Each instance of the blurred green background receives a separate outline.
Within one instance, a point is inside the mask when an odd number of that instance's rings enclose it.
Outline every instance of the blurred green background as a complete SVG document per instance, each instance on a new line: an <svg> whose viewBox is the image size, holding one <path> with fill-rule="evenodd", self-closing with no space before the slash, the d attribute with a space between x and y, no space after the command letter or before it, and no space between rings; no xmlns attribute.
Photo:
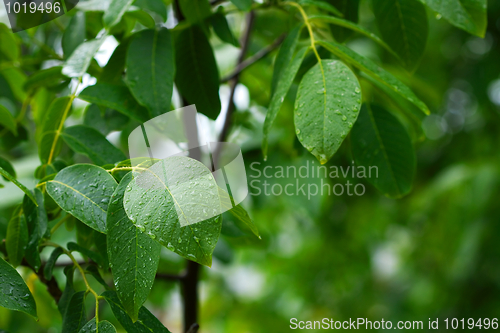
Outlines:
<svg viewBox="0 0 500 333"><path fill-rule="evenodd" d="M408 196L398 200L386 198L366 182L366 194L359 196L249 196L244 203L261 232L262 241L236 231L230 218L224 221L223 234L216 249L213 268L203 268L201 287L201 333L289 332L290 318L302 320L320 320L325 317L340 320L362 317L371 320L423 320L426 325L428 318L496 318L500 312L500 36L500 1L489 1L488 27L485 39L472 36L452 26L442 19L431 17L429 38L425 55L413 77L397 68L389 56L368 39L354 36L347 44L359 53L383 64L406 83L428 104L432 114L423 120L422 127L407 123L417 150L418 164L414 188ZM313 157L296 141L292 113L295 88L290 93L272 131L269 161L263 161L260 149L263 121L269 100L275 52L243 72L236 96L236 125L229 139L242 145L248 175L253 175L249 164L260 161L260 170L266 166L298 166L313 162ZM60 332L61 317L45 288L29 271L20 269L35 295L40 319L38 323L26 315L0 308L0 328L13 332ZM181 330L181 296L177 282L157 280L146 305L173 333ZM278 10L258 10L249 54L257 52L294 26L290 17ZM44 44L60 53L61 29L71 17L71 13L54 22L17 34L29 54L41 53ZM29 186L35 186L34 170L39 165L34 137L28 137L26 141L13 149L3 146L0 153L13 163L20 181ZM22 192L8 182L0 192L0 239L4 239L7 225L14 204L21 200ZM237 49L212 37L222 77L232 71L238 54ZM185 261L164 248L159 271L173 273L182 271ZM352 158L348 139L327 166L350 166ZM376 32L369 2L361 1L360 24ZM398 106L391 104L382 92L368 87L366 97L396 111ZM106 62L116 44L111 36L99 53L98 63ZM83 122L86 104L80 101L69 121L75 125ZM0 78L0 102L8 104L13 92ZM244 18L241 13L229 15L231 27L239 34ZM113 132L107 138L127 151L121 139L127 133ZM75 237L73 232L60 230L56 241L64 243ZM221 86L223 109L227 106L228 86ZM102 318L110 320L119 327L105 304ZM294 182L294 179L269 179L270 184ZM56 276L62 282L62 269L57 269ZM85 77L84 84L92 83L92 77ZM319 183L319 178L300 181ZM56 63L48 62L41 65L48 68ZM345 183L342 178L327 181Z"/></svg>

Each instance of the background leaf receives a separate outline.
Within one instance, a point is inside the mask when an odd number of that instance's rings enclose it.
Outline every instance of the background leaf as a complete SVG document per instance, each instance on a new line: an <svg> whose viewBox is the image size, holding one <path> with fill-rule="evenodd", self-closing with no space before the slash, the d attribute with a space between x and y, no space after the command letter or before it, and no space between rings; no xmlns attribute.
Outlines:
<svg viewBox="0 0 500 333"><path fill-rule="evenodd" d="M264 159L267 159L268 151L268 138L270 130L277 116L277 115L283 104L284 100L305 57L310 48L309 47L305 47L299 50L289 65L283 70L283 74L277 82L277 87L272 97L266 116L263 129L263 137L262 148Z"/></svg>
<svg viewBox="0 0 500 333"><path fill-rule="evenodd" d="M37 188L35 188L33 193L38 206L33 203L27 196L24 197L23 204L23 208L29 235L29 241L27 247L25 256L28 263L36 270L37 272L41 265L41 261L38 247L42 238L47 234L48 218L45 210L44 197L42 192Z"/></svg>
<svg viewBox="0 0 500 333"><path fill-rule="evenodd" d="M0 104L0 125L1 125L10 130L13 134L17 136L17 124L13 116L7 108Z"/></svg>
<svg viewBox="0 0 500 333"><path fill-rule="evenodd" d="M111 0L108 9L104 12L103 21L105 27L110 28L118 24L122 18L122 17L129 8L133 2L133 0Z"/></svg>
<svg viewBox="0 0 500 333"><path fill-rule="evenodd" d="M392 114L380 107L375 105L363 107L358 120L353 129L351 135L351 143L353 156L357 166L363 166L368 173L370 167L377 167L377 177L366 178L367 180L383 193L391 197L402 197L411 190L413 179L415 175L416 159L414 149L410 138L404 127Z"/></svg>
<svg viewBox="0 0 500 333"><path fill-rule="evenodd" d="M6 248L9 259L10 264L15 267L19 266L24 256L25 251L28 244L28 230L25 218L20 209L15 211L9 223L7 228L6 241Z"/></svg>
<svg viewBox="0 0 500 333"><path fill-rule="evenodd" d="M4 169L7 173L11 175L11 177L16 178L17 178L17 176L15 170L10 162L5 159L1 157L0 158L0 167ZM9 179L2 175L2 177L3 179L9 181L7 180Z"/></svg>
<svg viewBox="0 0 500 333"><path fill-rule="evenodd" d="M176 73L175 81L181 95L191 104L195 104L198 112L200 112L212 119L216 119L221 109L221 105L219 95L219 73L212 48L206 36L199 26L192 26L181 31L175 40L175 49Z"/></svg>
<svg viewBox="0 0 500 333"><path fill-rule="evenodd" d="M49 258L45 264L44 269L44 276L46 280L51 280L53 273L53 269L57 260L64 252L62 248L58 247L54 249Z"/></svg>
<svg viewBox="0 0 500 333"><path fill-rule="evenodd" d="M73 151L87 156L96 164L101 166L107 164L113 164L122 161L126 158L122 151L121 151L113 145L100 133L96 130L90 127L82 125L78 125L66 128L62 134L64 140Z"/></svg>
<svg viewBox="0 0 500 333"><path fill-rule="evenodd" d="M4 307L11 310L20 311L28 314L36 318L37 314L35 301L29 289L22 278L17 271L4 260L0 257L0 306Z"/></svg>
<svg viewBox="0 0 500 333"><path fill-rule="evenodd" d="M65 58L70 57L75 49L84 42L85 38L85 28L86 22L85 17L85 13L78 11L71 19L66 29L63 34L62 41L62 46Z"/></svg>
<svg viewBox="0 0 500 333"><path fill-rule="evenodd" d="M133 97L127 87L102 83L97 84L86 88L79 94L78 98L88 102L104 106L118 111L137 121L142 122L149 120L150 116L148 110L138 104Z"/></svg>
<svg viewBox="0 0 500 333"><path fill-rule="evenodd" d="M224 42L231 44L236 47L241 47L237 39L234 35L229 26L227 19L222 10L219 10L210 17L210 21L214 31L219 38ZM223 7L218 7L221 8Z"/></svg>
<svg viewBox="0 0 500 333"><path fill-rule="evenodd" d="M419 0L441 15L453 25L480 37L484 37L487 25L487 17L486 13L487 5L487 0Z"/></svg>
<svg viewBox="0 0 500 333"><path fill-rule="evenodd" d="M127 187L133 177L132 173L128 173L121 181L113 195L108 209L107 218L108 254L115 283L116 290L124 309L134 322L138 319L138 314L141 307L146 300L153 285L159 262L161 248L160 244L147 235L141 232L129 219L124 209L123 202L124 194Z"/></svg>
<svg viewBox="0 0 500 333"><path fill-rule="evenodd" d="M84 325L86 321L85 300L86 291L80 291L73 294L70 301L66 312L63 318L62 331L66 333L78 333Z"/></svg>
<svg viewBox="0 0 500 333"><path fill-rule="evenodd" d="M182 13L188 22L192 24L201 23L208 17L211 15L212 11L211 6L208 0L179 0L179 5Z"/></svg>
<svg viewBox="0 0 500 333"><path fill-rule="evenodd" d="M332 60L321 60L322 68L319 63L305 74L300 84L295 104L294 119L297 136L302 145L308 150L324 165L338 149L355 122L361 105L361 92L359 83L356 77L349 68L340 61Z"/></svg>
<svg viewBox="0 0 500 333"><path fill-rule="evenodd" d="M272 89L271 94L273 95L280 80L283 75L284 70L289 67L289 65L292 60L300 35L303 25L299 24L290 31L281 46L275 60L272 81Z"/></svg>
<svg viewBox="0 0 500 333"><path fill-rule="evenodd" d="M75 78L82 77L86 72L90 65L92 60L104 41L104 38L87 41L79 45L74 51L63 66L62 73L69 77Z"/></svg>
<svg viewBox="0 0 500 333"><path fill-rule="evenodd" d="M251 0L231 0L232 3L240 10L244 11L248 11L251 7L253 1Z"/></svg>
<svg viewBox="0 0 500 333"><path fill-rule="evenodd" d="M407 69L412 70L419 64L420 60L424 53L427 40L428 30L427 12L424 6L416 0L373 0L373 8L378 28L381 33L383 39L399 56Z"/></svg>
<svg viewBox="0 0 500 333"><path fill-rule="evenodd" d="M359 0L325 0L330 4L339 10L343 14L343 18L354 23L357 23L359 18ZM330 29L332 34L336 41L342 43L354 34L351 30L333 25L330 25Z"/></svg>
<svg viewBox="0 0 500 333"><path fill-rule="evenodd" d="M47 192L62 209L71 214L92 228L102 233L106 233L106 213L109 200L117 185L113 177L103 169L94 165L78 164L66 168L59 172L54 180L47 182Z"/></svg>
<svg viewBox="0 0 500 333"><path fill-rule="evenodd" d="M137 101L150 110L152 117L155 117L169 111L172 97L174 77L175 73L174 60L173 44L170 31L164 27L159 30L143 30L137 33L133 36L128 49L126 67L126 77L125 81L127 85Z"/></svg>

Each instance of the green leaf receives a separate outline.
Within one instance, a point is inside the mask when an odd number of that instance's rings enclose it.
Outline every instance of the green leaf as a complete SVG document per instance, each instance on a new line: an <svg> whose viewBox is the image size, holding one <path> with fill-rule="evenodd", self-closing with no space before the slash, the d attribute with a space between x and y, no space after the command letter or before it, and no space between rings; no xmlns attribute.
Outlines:
<svg viewBox="0 0 500 333"><path fill-rule="evenodd" d="M25 218L20 209L17 211L15 211L9 223L7 228L6 241L6 248L9 259L12 266L16 267L20 265L22 260L24 256L25 251L28 244L28 230Z"/></svg>
<svg viewBox="0 0 500 333"><path fill-rule="evenodd" d="M343 45L332 42L317 41L317 44L322 46L342 60L354 66L372 77L416 106L426 114L430 114L428 107L405 85L390 73L385 70L368 59L361 56L355 52Z"/></svg>
<svg viewBox="0 0 500 333"><path fill-rule="evenodd" d="M60 137L60 130L63 126L65 120L70 113L72 101L71 97L62 97L54 100L49 107L49 109L44 116L44 120L38 134L38 143L39 147L38 152L41 162L45 164L52 162L59 152L61 148L59 137Z"/></svg>
<svg viewBox="0 0 500 333"><path fill-rule="evenodd" d="M276 57L274 64L274 71L273 71L271 95L273 95L276 90L278 83L282 76L283 71L287 68L292 60L303 26L303 24L299 24L289 32L287 36L283 42Z"/></svg>
<svg viewBox="0 0 500 333"><path fill-rule="evenodd" d="M140 122L144 122L150 119L150 116L148 110L138 104L126 86L113 85L104 83L98 83L98 84L85 88L77 97L88 102L104 106L118 111L130 117L131 118Z"/></svg>
<svg viewBox="0 0 500 333"><path fill-rule="evenodd" d="M17 136L17 124L15 119L8 109L6 108L1 104L0 105L0 124L9 130L15 135Z"/></svg>
<svg viewBox="0 0 500 333"><path fill-rule="evenodd" d="M210 21L214 31L221 41L231 44L236 47L241 47L237 39L232 32L229 26L227 19L222 10L219 10L210 17ZM218 7L221 8L223 7Z"/></svg>
<svg viewBox="0 0 500 333"><path fill-rule="evenodd" d="M73 282L74 271L75 267L73 265L69 266L64 267L64 273L66 277L66 285L59 301L57 305L63 319L65 317L69 304L70 301L72 297L75 293Z"/></svg>
<svg viewBox="0 0 500 333"><path fill-rule="evenodd" d="M155 27L155 21L151 16L150 14L145 11L141 10L133 10L135 11L130 11L126 13L125 13L124 17L127 18L131 18L136 20L147 28L150 29L154 29Z"/></svg>
<svg viewBox="0 0 500 333"><path fill-rule="evenodd" d="M3 24L0 23L0 40L2 41L0 44L0 58L3 54L7 59L12 60L18 60L20 53L20 48L12 31Z"/></svg>
<svg viewBox="0 0 500 333"><path fill-rule="evenodd" d="M284 100L305 57L310 49L309 47L304 47L298 52L288 66L284 70L284 72L277 84L276 90L271 100L266 116L264 124L263 133L262 152L263 150L264 159L267 159L268 149L268 136L271 128L283 103Z"/></svg>
<svg viewBox="0 0 500 333"><path fill-rule="evenodd" d="M411 189L415 173L416 161L414 149L410 138L404 127L394 116L384 109L375 105L363 107L358 120L353 129L351 135L351 143L353 156L356 163L358 172L362 166L366 171L367 176L367 180L383 193L391 197L401 197L408 193ZM372 174L372 177L368 177L368 174L372 169L376 175Z"/></svg>
<svg viewBox="0 0 500 333"><path fill-rule="evenodd" d="M175 40L175 48L176 76L175 81L181 95L191 104L195 104L198 112L200 112L212 119L216 119L221 109L221 104L219 96L219 74L213 51L207 37L199 26L192 26L181 31Z"/></svg>
<svg viewBox="0 0 500 333"><path fill-rule="evenodd" d="M105 28L110 28L114 26L119 23L122 17L129 8L133 2L133 0L111 0L108 9L104 12L103 21Z"/></svg>
<svg viewBox="0 0 500 333"><path fill-rule="evenodd" d="M126 59L127 52L129 43L129 39L126 39L119 44L115 49L111 57L106 65L103 69L98 79L98 83L106 83L110 84L119 85L122 83L122 79L125 67Z"/></svg>
<svg viewBox="0 0 500 333"><path fill-rule="evenodd" d="M62 41L62 46L65 58L70 57L73 53L75 49L84 42L85 38L86 28L85 12L77 11L70 21L63 34Z"/></svg>
<svg viewBox="0 0 500 333"><path fill-rule="evenodd" d="M219 215L222 210L217 184L210 171L201 163L191 158L179 156L164 159L141 173L137 173L134 178L129 184L125 193L124 204L126 213L137 227L164 246L187 259L211 267L213 250L219 237L221 225Z"/></svg>
<svg viewBox="0 0 500 333"><path fill-rule="evenodd" d="M343 15L344 19L352 22L357 24L359 17L358 18L359 6L359 0L325 0L330 4L339 10ZM332 25L331 24L330 29L335 40L339 42L343 42L349 38L352 34L352 31L341 26L339 27Z"/></svg>
<svg viewBox="0 0 500 333"><path fill-rule="evenodd" d="M66 168L59 172L54 180L48 182L46 186L49 194L62 209L71 214L95 230L106 234L106 216L109 200L117 185L113 177L103 169L94 165L78 164Z"/></svg>
<svg viewBox="0 0 500 333"><path fill-rule="evenodd" d="M84 325L86 321L85 306L85 299L86 291L81 291L73 294L69 303L67 309L63 318L62 332L69 333L78 333Z"/></svg>
<svg viewBox="0 0 500 333"><path fill-rule="evenodd" d="M453 25L479 37L484 37L485 35L487 24L487 0L419 0L441 15Z"/></svg>
<svg viewBox="0 0 500 333"><path fill-rule="evenodd" d="M294 117L297 136L302 145L308 150L319 160L321 164L325 164L335 153L352 127L357 118L361 104L360 85L354 73L342 62L335 60L323 60L307 72L300 83L295 104Z"/></svg>
<svg viewBox="0 0 500 333"><path fill-rule="evenodd" d="M92 60L104 41L104 38L87 41L79 45L74 51L63 66L62 73L67 76L72 78L74 77L78 78L83 76L86 72L90 65Z"/></svg>
<svg viewBox="0 0 500 333"><path fill-rule="evenodd" d="M173 90L173 85L175 73L173 45L171 35L169 30L164 27L159 30L143 30L137 33L133 36L128 49L127 56L126 69L127 69L125 82L137 101L150 110L152 117L156 117L170 110L171 101Z"/></svg>
<svg viewBox="0 0 500 333"><path fill-rule="evenodd" d="M28 78L24 84L24 91L32 92L40 88L46 88L56 86L61 84L66 78L62 73L62 66L55 66L36 72Z"/></svg>
<svg viewBox="0 0 500 333"><path fill-rule="evenodd" d="M244 227L248 229L256 236L260 239L261 239L258 229L251 218L250 217L247 211L240 205L236 205L231 209L229 211L237 220L238 221L242 223Z"/></svg>
<svg viewBox="0 0 500 333"><path fill-rule="evenodd" d="M45 279L47 280L51 280L52 279L53 271L55 264L57 260L64 252L62 248L58 247L54 249L46 263L44 267L44 271L43 271Z"/></svg>
<svg viewBox="0 0 500 333"><path fill-rule="evenodd" d="M427 13L425 8L421 3L416 0L373 0L373 8L378 28L381 33L383 39L395 52L403 62L404 66L410 70L415 69L419 63L424 53L428 34L428 28Z"/></svg>
<svg viewBox="0 0 500 333"><path fill-rule="evenodd" d="M9 161L1 157L0 158L0 167L2 168L14 178L18 178L17 177L15 170L12 165ZM9 179L2 175L2 177L3 179L9 181L7 180Z"/></svg>
<svg viewBox="0 0 500 333"><path fill-rule="evenodd" d="M126 158L122 151L121 151L109 142L103 135L93 128L83 125L76 125L65 129L63 133L61 134L64 140L73 151L87 156L96 164L101 166L107 164L113 164L123 160Z"/></svg>
<svg viewBox="0 0 500 333"><path fill-rule="evenodd" d="M83 247L78 244L73 242L69 242L67 245L67 249L72 252L78 252L88 257L96 263L100 265L101 267L103 266L103 262L102 257L101 255L95 252Z"/></svg>
<svg viewBox="0 0 500 333"><path fill-rule="evenodd" d="M105 333L116 333L116 329L115 328L112 324L107 321L100 321L97 326L96 323L96 319L94 318L88 322L85 326L83 326L79 333L92 333L96 332Z"/></svg>
<svg viewBox="0 0 500 333"><path fill-rule="evenodd" d="M33 203L27 196L24 197L23 204L23 209L29 233L29 241L25 255L26 259L31 266L38 272L41 265L40 255L38 248L40 241L45 235L47 231L48 221L47 214L45 210L44 197L43 193L36 187L33 192L38 206Z"/></svg>
<svg viewBox="0 0 500 333"><path fill-rule="evenodd" d="M182 13L188 22L192 24L201 23L208 17L212 14L211 6L208 0L179 0L179 5Z"/></svg>
<svg viewBox="0 0 500 333"><path fill-rule="evenodd" d="M37 318L36 304L33 296L22 278L16 270L4 260L0 257L0 306L12 310L24 312L36 318Z"/></svg>
<svg viewBox="0 0 500 333"><path fill-rule="evenodd" d="M37 205L36 201L31 192L22 184L16 180L14 176L11 175L11 174L1 167L0 168L0 175L1 175L6 179L10 181L16 185L19 188L32 200L35 205Z"/></svg>
<svg viewBox="0 0 500 333"><path fill-rule="evenodd" d="M302 0L298 1L298 3L303 6L314 6L329 12L337 16L338 16L342 17L343 15L338 9L331 5L325 2L312 0Z"/></svg>
<svg viewBox="0 0 500 333"><path fill-rule="evenodd" d="M121 181L113 195L108 209L107 220L108 250L108 254L115 283L116 290L124 309L134 322L138 320L138 314L141 307L146 300L149 294L153 284L158 266L161 249L161 245L142 232L130 221L124 209L123 200L127 186L133 178L132 173L128 173Z"/></svg>
<svg viewBox="0 0 500 333"><path fill-rule="evenodd" d="M239 10L244 11L249 11L252 5L253 1L251 0L231 0L231 1Z"/></svg>
<svg viewBox="0 0 500 333"><path fill-rule="evenodd" d="M398 54L393 51L389 45L388 45L381 39L378 36L362 27L357 24L351 22L343 19L330 16L319 15L309 17L310 22L317 21L327 22L335 25L347 28L351 30L359 33L366 36L376 42L384 48L398 59L400 59Z"/></svg>
<svg viewBox="0 0 500 333"><path fill-rule="evenodd" d="M112 311L116 318L128 333L148 333L152 332L157 333L170 333L170 331L150 312L143 306L139 311L138 320L135 322L128 316L115 291L105 291L102 295L106 300L110 306Z"/></svg>

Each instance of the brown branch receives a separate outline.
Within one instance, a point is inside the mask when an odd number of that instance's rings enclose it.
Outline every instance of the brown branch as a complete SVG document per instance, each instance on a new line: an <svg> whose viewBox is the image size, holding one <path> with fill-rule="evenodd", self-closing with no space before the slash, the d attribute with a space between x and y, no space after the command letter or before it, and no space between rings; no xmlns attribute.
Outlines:
<svg viewBox="0 0 500 333"><path fill-rule="evenodd" d="M156 274L156 279L158 279L170 281L180 281L184 279L186 275L186 273L180 274L159 273Z"/></svg>
<svg viewBox="0 0 500 333"><path fill-rule="evenodd" d="M21 265L29 268L33 270L41 282L46 285L47 289L47 290L57 303L58 303L62 295L62 292L57 283L57 282L53 276L50 280L48 280L44 277L43 270L44 272L45 263L41 264L40 268L39 269L36 273L34 269L26 260L25 258L21 263Z"/></svg>
<svg viewBox="0 0 500 333"><path fill-rule="evenodd" d="M256 53L251 57L245 60L238 65L237 65L235 69L232 73L225 77L221 79L221 83L224 83L235 78L238 75L244 70L251 66L258 61L265 57L274 50L281 45L286 35L285 33L279 37L271 44L262 49Z"/></svg>
<svg viewBox="0 0 500 333"><path fill-rule="evenodd" d="M239 73L236 73L230 81L230 93L228 106L222 130L219 136L219 142L223 142L227 137L231 123L232 115L235 109L234 98L236 87L238 83L239 79ZM241 45L242 45L240 53L237 62L237 69L243 62L248 49L249 45L252 28L255 17L255 12L251 11L247 16L246 23L246 27L242 37ZM221 153L222 145L218 144L213 154L213 160L218 161Z"/></svg>

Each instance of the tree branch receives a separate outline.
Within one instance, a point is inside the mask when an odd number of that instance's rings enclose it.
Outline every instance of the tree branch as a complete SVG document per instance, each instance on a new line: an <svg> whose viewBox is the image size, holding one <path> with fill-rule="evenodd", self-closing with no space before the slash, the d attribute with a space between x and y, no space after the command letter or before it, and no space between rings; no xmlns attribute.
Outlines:
<svg viewBox="0 0 500 333"><path fill-rule="evenodd" d="M245 60L238 65L237 65L235 69L232 73L225 77L221 79L221 83L224 83L228 81L233 79L243 71L252 65L266 56L274 50L281 45L286 35L285 33L279 37L271 44L262 49L255 54L251 57Z"/></svg>
<svg viewBox="0 0 500 333"><path fill-rule="evenodd" d="M230 83L230 93L227 111L225 117L225 119L222 130L219 136L219 142L223 142L227 137L231 123L232 115L234 111L235 107L234 100L235 90L239 80L239 71L231 78ZM246 27L242 37L241 43L242 47L237 61L237 69L243 62L248 49L249 45L252 28L255 17L255 12L251 11L247 16L246 21ZM222 145L218 144L213 154L214 161L219 160L221 152Z"/></svg>

